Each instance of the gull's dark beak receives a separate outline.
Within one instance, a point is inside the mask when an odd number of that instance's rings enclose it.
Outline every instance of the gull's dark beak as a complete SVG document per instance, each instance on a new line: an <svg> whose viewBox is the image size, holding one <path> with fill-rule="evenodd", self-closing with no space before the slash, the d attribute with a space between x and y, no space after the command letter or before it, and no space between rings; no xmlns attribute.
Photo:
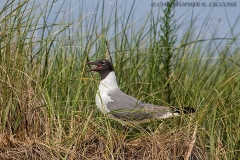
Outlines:
<svg viewBox="0 0 240 160"><path fill-rule="evenodd" d="M87 72L96 71L100 68L102 68L98 65L94 63L96 62L86 62L85 65L96 65L97 67L98 68L94 68L87 71Z"/></svg>

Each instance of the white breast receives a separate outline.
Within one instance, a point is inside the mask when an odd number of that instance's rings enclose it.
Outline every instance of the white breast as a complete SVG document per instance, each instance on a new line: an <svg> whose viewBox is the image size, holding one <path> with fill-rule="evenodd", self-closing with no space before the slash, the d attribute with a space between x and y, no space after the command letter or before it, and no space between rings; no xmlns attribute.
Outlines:
<svg viewBox="0 0 240 160"><path fill-rule="evenodd" d="M114 102L108 94L116 89L118 89L118 85L117 85L115 73L113 71L109 73L107 77L100 82L98 90L96 94L95 101L97 106L101 112L105 114L110 112L111 111L107 108L107 104L110 102Z"/></svg>

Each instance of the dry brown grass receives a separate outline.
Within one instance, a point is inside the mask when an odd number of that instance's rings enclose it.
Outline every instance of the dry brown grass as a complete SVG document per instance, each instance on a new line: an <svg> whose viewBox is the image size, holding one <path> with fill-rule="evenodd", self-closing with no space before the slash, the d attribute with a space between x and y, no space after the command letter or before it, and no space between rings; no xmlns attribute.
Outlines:
<svg viewBox="0 0 240 160"><path fill-rule="evenodd" d="M96 135L88 139L78 146L77 154L75 159L131 159L160 159L164 160L185 159L185 155L189 150L189 145L192 143L191 134L181 131L176 131L171 133L159 134L157 133L140 136L140 137L136 139L131 141L127 141L125 136L112 137L113 141L110 141L111 145L107 140ZM191 151L190 155L190 159L205 159L205 154L203 149L196 144L194 144Z"/></svg>
<svg viewBox="0 0 240 160"><path fill-rule="evenodd" d="M39 140L35 139L36 140L21 141L13 136L1 135L0 138L1 149L0 152L0 157L3 159L63 159L64 157L67 159L118 159L150 159L169 160L186 159L186 155L189 151L189 145L192 145L189 156L191 160L200 160L206 159L206 154L202 146L198 142L198 138L194 144L192 139L194 133L184 131L176 130L170 133L166 133L162 134L157 133L145 135L143 135L138 138L130 141L126 139L127 133L123 132L119 132L120 135L113 133L110 137L103 135L98 134L92 130L88 129L88 131L84 137L76 136L72 143L67 145L63 143L53 144L49 145L44 141Z"/></svg>
<svg viewBox="0 0 240 160"><path fill-rule="evenodd" d="M24 159L30 159L28 160L35 159L59 159L57 155L55 154L54 153L49 146L39 141L35 140L24 141L20 141L12 136L5 135L1 135L0 138L1 149L0 150L0 157L1 159L10 160L17 159L15 160Z"/></svg>

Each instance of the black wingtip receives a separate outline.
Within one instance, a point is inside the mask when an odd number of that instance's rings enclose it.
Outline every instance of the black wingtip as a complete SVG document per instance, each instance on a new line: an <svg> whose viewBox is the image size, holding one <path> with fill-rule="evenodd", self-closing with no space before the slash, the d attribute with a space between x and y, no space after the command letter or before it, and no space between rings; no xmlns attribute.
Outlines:
<svg viewBox="0 0 240 160"><path fill-rule="evenodd" d="M184 114L195 113L196 110L194 108L190 107L185 107L184 106L183 111Z"/></svg>
<svg viewBox="0 0 240 160"><path fill-rule="evenodd" d="M176 108L174 109L174 113L177 113L182 114L180 113L186 114L195 113L195 109L191 107L185 107L182 109Z"/></svg>

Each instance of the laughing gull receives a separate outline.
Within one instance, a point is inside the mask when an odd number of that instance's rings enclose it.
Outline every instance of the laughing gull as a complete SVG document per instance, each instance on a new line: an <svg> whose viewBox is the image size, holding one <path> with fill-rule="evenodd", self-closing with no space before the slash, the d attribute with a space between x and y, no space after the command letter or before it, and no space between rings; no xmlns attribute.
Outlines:
<svg viewBox="0 0 240 160"><path fill-rule="evenodd" d="M96 94L95 101L98 108L102 113L107 114L111 118L126 121L131 121L135 123L140 123L150 121L148 120L167 118L179 115L180 114L180 110L176 108L144 103L137 99L122 92L119 88L117 83L115 74L113 66L109 60L105 59L101 59L94 62L87 62L86 65L94 65L98 67L88 70L88 72L94 71L99 73L101 77L101 80ZM189 107L185 107L183 110L184 113L193 113L195 110Z"/></svg>

